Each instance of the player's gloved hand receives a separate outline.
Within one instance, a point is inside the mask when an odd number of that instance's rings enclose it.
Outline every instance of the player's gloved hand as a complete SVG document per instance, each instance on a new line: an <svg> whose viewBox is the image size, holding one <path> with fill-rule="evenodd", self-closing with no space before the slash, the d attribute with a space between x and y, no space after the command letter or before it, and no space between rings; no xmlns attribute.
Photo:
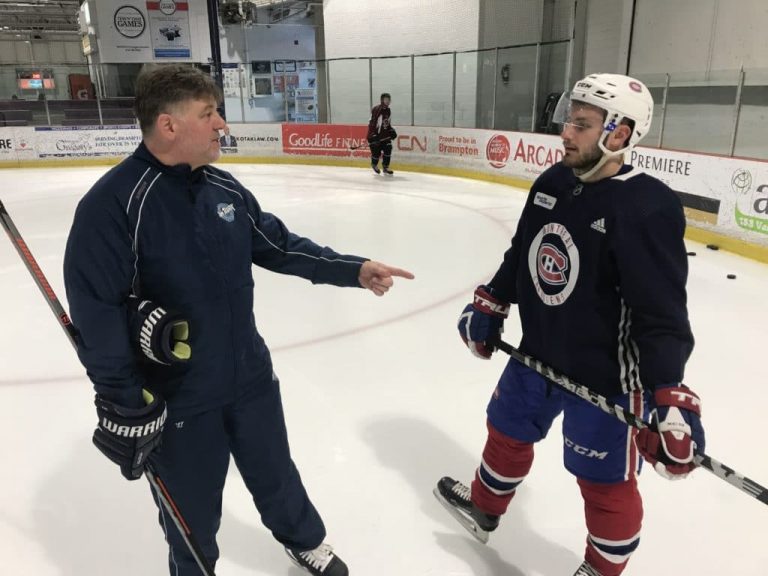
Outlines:
<svg viewBox="0 0 768 576"><path fill-rule="evenodd" d="M390 127L389 132L389 138L394 141L397 137L397 133L394 128Z"/></svg>
<svg viewBox="0 0 768 576"><path fill-rule="evenodd" d="M166 310L160 306L148 300L144 300L131 296L128 301L129 317L129 324L132 338L145 357L154 362L167 365L188 361L191 357L191 349L189 345L189 326L188 321L182 318L180 314Z"/></svg>
<svg viewBox="0 0 768 576"><path fill-rule="evenodd" d="M135 480L142 476L145 463L150 454L161 442L161 434L167 417L166 402L158 395L144 389L142 393L146 406L138 409L121 407L97 395L95 401L96 409L99 421L93 436L93 442L98 449L111 460L120 466L121 472L126 479Z"/></svg>
<svg viewBox="0 0 768 576"><path fill-rule="evenodd" d="M486 359L490 358L493 352L493 347L490 343L499 337L503 331L503 323L509 313L510 305L494 296L492 289L486 286L480 286L475 290L473 303L466 306L459 319L458 328L462 339L475 356Z"/></svg>
<svg viewBox="0 0 768 576"><path fill-rule="evenodd" d="M379 139L378 135L367 135L367 140L370 146L373 146L379 144Z"/></svg>
<svg viewBox="0 0 768 576"><path fill-rule="evenodd" d="M653 400L656 406L651 413L651 420L658 426L658 433L646 428L639 431L636 441L639 451L661 476L673 480L685 478L696 466L693 460L695 452L705 452L705 436L701 421L701 403L699 397L684 384L659 386L655 391Z"/></svg>

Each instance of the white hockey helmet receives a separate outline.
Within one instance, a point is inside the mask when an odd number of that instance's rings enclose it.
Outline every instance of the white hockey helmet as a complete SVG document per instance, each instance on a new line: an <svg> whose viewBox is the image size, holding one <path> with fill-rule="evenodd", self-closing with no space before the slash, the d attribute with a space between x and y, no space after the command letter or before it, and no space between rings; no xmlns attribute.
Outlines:
<svg viewBox="0 0 768 576"><path fill-rule="evenodd" d="M605 110L606 115L603 127L605 134L612 132L624 120L633 120L634 126L628 144L624 149L611 153L604 146L605 137L601 138L599 145L604 152L613 155L625 152L639 143L642 138L649 132L653 113L653 99L647 87L640 81L625 75L613 74L591 74L576 83L571 92L563 94L553 116L553 123L565 124L569 116L571 104L575 102L583 102Z"/></svg>
<svg viewBox="0 0 768 576"><path fill-rule="evenodd" d="M589 171L577 175L583 181L589 181L609 159L625 154L641 141L650 129L653 112L653 99L647 87L641 82L628 76L615 74L591 74L576 83L572 91L562 95L553 115L552 123L564 125L570 122L572 103L585 103L601 109L606 113L601 136L597 144L604 155ZM622 149L613 151L608 149L605 144L610 134L625 120L631 120L634 125L630 137Z"/></svg>

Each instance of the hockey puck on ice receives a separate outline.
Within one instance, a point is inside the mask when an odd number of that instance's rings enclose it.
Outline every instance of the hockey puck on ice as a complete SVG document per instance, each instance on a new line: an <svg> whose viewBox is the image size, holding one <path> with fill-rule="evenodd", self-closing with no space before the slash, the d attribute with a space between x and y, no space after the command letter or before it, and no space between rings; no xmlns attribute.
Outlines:
<svg viewBox="0 0 768 576"><path fill-rule="evenodd" d="M706 247L711 250L715 250L715 251L719 250L719 246L714 244L707 244Z"/></svg>
<svg viewBox="0 0 768 576"><path fill-rule="evenodd" d="M727 274L727 278L730 279L736 279L736 275L734 274Z"/></svg>
<svg viewBox="0 0 768 576"><path fill-rule="evenodd" d="M696 252L690 251L692 252L687 252L687 255L690 256L695 256L697 255Z"/></svg>

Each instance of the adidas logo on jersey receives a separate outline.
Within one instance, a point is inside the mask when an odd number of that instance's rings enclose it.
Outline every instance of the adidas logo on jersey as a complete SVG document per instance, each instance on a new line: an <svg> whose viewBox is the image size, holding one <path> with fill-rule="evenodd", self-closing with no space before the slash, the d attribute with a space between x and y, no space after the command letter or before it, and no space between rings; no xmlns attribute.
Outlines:
<svg viewBox="0 0 768 576"><path fill-rule="evenodd" d="M604 234L606 233L605 222L605 218L601 218L591 223L591 228L599 232Z"/></svg>

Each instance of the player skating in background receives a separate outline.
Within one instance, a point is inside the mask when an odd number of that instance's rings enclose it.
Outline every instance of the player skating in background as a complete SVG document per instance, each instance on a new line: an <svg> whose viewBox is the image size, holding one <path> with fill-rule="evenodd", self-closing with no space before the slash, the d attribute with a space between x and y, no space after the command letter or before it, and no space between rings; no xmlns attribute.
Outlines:
<svg viewBox="0 0 768 576"><path fill-rule="evenodd" d="M373 107L371 112L371 116L368 127L367 139L371 150L371 160L372 168L378 175L382 171L388 175L393 175L393 171L389 168L391 160L392 147L392 143L397 137L397 133L391 125L391 108L390 110L391 96L387 93L382 93L380 99L380 104ZM380 157L382 157L382 169L380 170L378 166Z"/></svg>
<svg viewBox="0 0 768 576"><path fill-rule="evenodd" d="M637 449L663 476L680 479L693 469L693 449L705 450L698 397L682 383L684 368L693 346L686 305L687 260L683 238L686 220L676 194L661 182L624 163L625 155L649 132L654 102L645 85L627 76L600 74L583 79L561 100L555 120L561 124L565 157L534 182L510 248L493 280L475 291L474 300L461 315L458 328L467 346L479 357L489 358L512 302L518 305L523 335L520 349L641 416L650 409L650 417L658 423L661 436L644 429L639 434L587 402L551 386L537 373L514 360L508 362L487 408L487 442L470 488L448 477L439 481L435 494L456 518L483 542L494 529L532 466L535 443L545 438L554 418L563 411L564 465L576 477L584 500L588 533L585 559L576 576L619 576L639 543L643 507L637 485L640 460Z"/></svg>
<svg viewBox="0 0 768 576"><path fill-rule="evenodd" d="M412 277L410 273L356 256L344 256L290 232L278 218L262 210L254 196L229 173L209 165L220 156L220 132L227 126L215 109L223 96L210 77L189 66L172 65L145 72L138 78L135 105L144 140L135 153L101 178L79 203L67 245L64 274L72 318L80 333L79 356L94 384L99 425L93 437L98 448L119 465L125 478L138 479L149 456L173 495L211 565L220 556L216 541L222 510L222 495L231 455L265 524L297 565L316 576L347 576L347 567L325 542L325 525L308 496L290 455L278 380L273 371L269 350L256 328L253 312L252 264L319 283L366 288L381 296L393 285L393 276ZM179 533L160 507L160 521L170 547L169 566L172 576L199 576L200 571ZM285 322L293 321L289 298L284 303ZM162 449L152 452L162 439Z"/></svg>

